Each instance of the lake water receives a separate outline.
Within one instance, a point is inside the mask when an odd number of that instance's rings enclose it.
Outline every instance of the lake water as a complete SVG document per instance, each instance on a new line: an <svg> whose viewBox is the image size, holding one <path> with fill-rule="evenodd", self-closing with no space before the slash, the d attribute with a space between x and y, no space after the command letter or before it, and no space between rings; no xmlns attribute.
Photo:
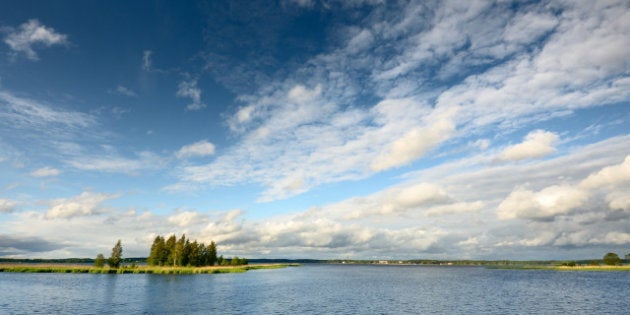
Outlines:
<svg viewBox="0 0 630 315"><path fill-rule="evenodd" d="M240 274L169 275L125 274L120 275L98 274L58 274L0 273L0 314L31 314L35 313L72 314L319 314L630 314L630 272L565 272L541 270L497 270L473 267L451 267L352 265L306 265L301 267L267 270L256 270Z"/></svg>

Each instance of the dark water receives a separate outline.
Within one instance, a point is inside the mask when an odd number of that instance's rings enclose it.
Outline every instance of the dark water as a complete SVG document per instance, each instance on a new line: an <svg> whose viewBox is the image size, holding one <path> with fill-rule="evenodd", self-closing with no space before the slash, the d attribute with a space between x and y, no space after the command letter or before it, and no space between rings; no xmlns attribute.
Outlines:
<svg viewBox="0 0 630 315"><path fill-rule="evenodd" d="M630 314L630 272L578 272L495 270L471 267L368 266L326 265L306 265L287 269L249 271L243 274L187 275L169 275L47 274L0 273L0 314L30 314L34 313L73 314L360 314Z"/></svg>

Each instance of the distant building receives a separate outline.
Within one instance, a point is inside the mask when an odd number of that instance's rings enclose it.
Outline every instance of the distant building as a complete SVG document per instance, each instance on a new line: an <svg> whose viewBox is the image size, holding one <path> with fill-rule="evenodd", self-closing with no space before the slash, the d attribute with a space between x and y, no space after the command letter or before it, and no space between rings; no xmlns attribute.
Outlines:
<svg viewBox="0 0 630 315"><path fill-rule="evenodd" d="M386 260L381 260L380 259L379 264L387 264L390 263Z"/></svg>

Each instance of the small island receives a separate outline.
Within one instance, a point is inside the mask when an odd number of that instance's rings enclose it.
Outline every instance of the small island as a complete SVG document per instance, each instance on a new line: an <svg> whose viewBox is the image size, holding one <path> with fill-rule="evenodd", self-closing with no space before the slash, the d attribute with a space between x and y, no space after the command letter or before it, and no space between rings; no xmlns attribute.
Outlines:
<svg viewBox="0 0 630 315"><path fill-rule="evenodd" d="M14 262L7 260L0 265L0 272L51 273L81 273L104 274L205 274L228 273L239 273L259 269L275 269L298 265L289 263L275 263L250 265L247 259L236 256L229 259L217 255L216 243L212 240L208 245L195 241L191 242L184 234L178 240L174 234L167 239L161 236L157 236L152 244L148 258L136 258L125 260L122 256L123 251L121 239L117 241L112 250L110 257L106 260L103 254L98 254L94 260L88 259L77 259L59 260L54 263L38 260L30 261L18 260Z"/></svg>

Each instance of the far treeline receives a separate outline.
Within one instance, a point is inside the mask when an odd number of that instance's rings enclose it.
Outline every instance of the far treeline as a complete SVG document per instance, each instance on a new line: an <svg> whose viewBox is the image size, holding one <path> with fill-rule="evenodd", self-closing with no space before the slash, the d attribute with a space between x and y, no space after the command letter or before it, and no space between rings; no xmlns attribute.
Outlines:
<svg viewBox="0 0 630 315"><path fill-rule="evenodd" d="M236 266L249 264L247 259L236 256L231 259L224 259L222 255L217 257L217 250L215 242L211 241L208 245L195 241L191 242L184 234L178 239L173 234L167 239L162 236L157 236L152 244L149 257L147 259L147 264L151 266L198 267L219 265L224 266L229 265ZM111 256L106 261L102 254L98 254L94 262L95 266L102 267L107 263L110 268L119 268L122 261L122 245L119 239L112 251Z"/></svg>

